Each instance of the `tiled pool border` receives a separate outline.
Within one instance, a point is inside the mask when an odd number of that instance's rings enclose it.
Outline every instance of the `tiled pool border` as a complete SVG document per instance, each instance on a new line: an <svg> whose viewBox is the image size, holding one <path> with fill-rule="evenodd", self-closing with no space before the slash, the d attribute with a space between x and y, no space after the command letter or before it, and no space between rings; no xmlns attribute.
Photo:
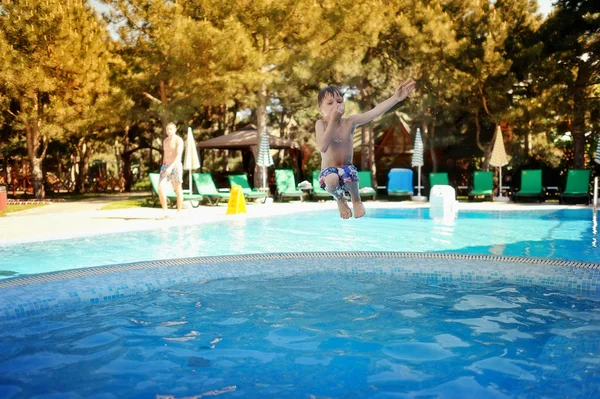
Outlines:
<svg viewBox="0 0 600 399"><path fill-rule="evenodd" d="M311 253L291 253L257 254L186 258L132 263L78 269L4 279L0 281L0 322L20 319L52 310L105 302L124 297L144 293L178 284L225 278L245 277L254 275L280 277L298 274L315 274L327 272L393 275L426 280L435 283L455 281L467 281L482 282L499 280L520 285L539 285L578 295L600 298L600 263L568 261L550 259L445 253L377 252L315 252Z"/></svg>

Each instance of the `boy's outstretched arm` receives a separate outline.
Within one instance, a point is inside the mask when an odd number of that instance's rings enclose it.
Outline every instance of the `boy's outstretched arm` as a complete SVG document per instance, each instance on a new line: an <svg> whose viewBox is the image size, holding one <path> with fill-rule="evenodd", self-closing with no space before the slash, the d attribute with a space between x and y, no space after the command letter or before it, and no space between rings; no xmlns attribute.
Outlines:
<svg viewBox="0 0 600 399"><path fill-rule="evenodd" d="M411 79L408 79L398 86L393 96L382 102L377 105L371 110L361 114L355 114L348 117L349 120L355 125L361 125L371 121L384 113L399 102L404 100L411 93L415 86L415 82Z"/></svg>

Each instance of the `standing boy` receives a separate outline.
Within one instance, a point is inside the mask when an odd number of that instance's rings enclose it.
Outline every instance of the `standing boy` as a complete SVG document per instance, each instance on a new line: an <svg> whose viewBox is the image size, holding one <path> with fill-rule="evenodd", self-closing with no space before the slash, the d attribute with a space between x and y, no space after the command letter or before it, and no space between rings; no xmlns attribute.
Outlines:
<svg viewBox="0 0 600 399"><path fill-rule="evenodd" d="M381 115L408 96L415 87L415 82L410 79L402 83L396 90L393 96L379 104L366 113L352 115L347 118L342 118L344 111L344 98L339 88L331 86L326 87L318 93L318 106L323 119L317 121L315 126L317 147L321 153L322 158L321 169L319 180L320 186L331 194L337 202L341 217L346 220L352 216L352 211L343 196L344 191L349 191L353 205L355 218L360 218L366 213L359 194L357 168L352 164L353 154L353 134L356 127L369 122Z"/></svg>
<svg viewBox="0 0 600 399"><path fill-rule="evenodd" d="M163 211L163 219L167 219L167 201L165 193L165 184L171 184L177 195L177 213L181 210L183 198L182 187L183 176L182 157L184 145L183 139L176 135L176 126L172 121L166 126L167 137L163 142L163 163L160 170L160 174L158 194Z"/></svg>

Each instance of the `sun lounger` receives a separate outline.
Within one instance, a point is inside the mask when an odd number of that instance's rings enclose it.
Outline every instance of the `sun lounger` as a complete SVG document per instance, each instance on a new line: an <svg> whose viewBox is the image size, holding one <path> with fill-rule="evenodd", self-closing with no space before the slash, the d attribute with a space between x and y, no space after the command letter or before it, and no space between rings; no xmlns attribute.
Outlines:
<svg viewBox="0 0 600 399"><path fill-rule="evenodd" d="M222 200L228 200L231 194L227 193L219 192L210 173L193 173L192 175L194 183L199 194L205 197L210 205L216 205Z"/></svg>
<svg viewBox="0 0 600 399"><path fill-rule="evenodd" d="M267 192L261 191L250 187L248 179L247 174L237 174L235 175L229 175L228 178L230 186L233 187L233 185L238 185L242 187L242 192L246 200L255 199L261 199L265 200L267 197Z"/></svg>
<svg viewBox="0 0 600 399"><path fill-rule="evenodd" d="M388 200L392 197L407 197L412 198L413 192L413 172L411 169L393 168L388 174L388 180L389 178L387 189L388 196Z"/></svg>
<svg viewBox="0 0 600 399"><path fill-rule="evenodd" d="M586 169L582 170L568 170L565 190L559 194L559 201L561 204L565 203L565 200L576 203L584 201L587 206L590 202L590 193L589 195L590 187L590 170Z"/></svg>
<svg viewBox="0 0 600 399"><path fill-rule="evenodd" d="M436 185L450 185L449 182L448 173L444 172L439 172L437 173L429 173L430 187L432 187Z"/></svg>
<svg viewBox="0 0 600 399"><path fill-rule="evenodd" d="M158 195L159 183L160 177L159 173L149 173L149 175L153 191L156 195L153 200L152 206L154 207L159 200ZM191 201L192 207L197 208L203 199L203 196L198 194L183 194L183 201ZM168 203L171 199L176 203L177 197L176 193L173 188L172 184L168 183L163 186Z"/></svg>
<svg viewBox="0 0 600 399"><path fill-rule="evenodd" d="M542 184L542 173L541 169L536 169L532 170L521 170L521 187L518 191L513 194L513 201L518 202L518 200L523 199L532 198L538 200L540 203L544 201L544 194L545 190Z"/></svg>
<svg viewBox="0 0 600 399"><path fill-rule="evenodd" d="M279 169L275 171L276 184L277 190L278 199L281 203L284 198L294 197L298 197L302 201L306 193L301 190L298 190L296 184L293 170L289 169Z"/></svg>
<svg viewBox="0 0 600 399"><path fill-rule="evenodd" d="M493 201L493 172L489 171L475 171L473 175L473 188L468 194L468 200L471 201L476 197L483 197L484 199L488 198Z"/></svg>
<svg viewBox="0 0 600 399"><path fill-rule="evenodd" d="M313 200L324 199L333 199L333 198L330 193L320 187L318 178L320 171L316 170L312 172L312 198Z"/></svg>
<svg viewBox="0 0 600 399"><path fill-rule="evenodd" d="M361 199L366 197L367 198L371 197L374 201L376 198L376 190L372 186L372 182L371 175L370 171L358 171L359 183L359 192Z"/></svg>

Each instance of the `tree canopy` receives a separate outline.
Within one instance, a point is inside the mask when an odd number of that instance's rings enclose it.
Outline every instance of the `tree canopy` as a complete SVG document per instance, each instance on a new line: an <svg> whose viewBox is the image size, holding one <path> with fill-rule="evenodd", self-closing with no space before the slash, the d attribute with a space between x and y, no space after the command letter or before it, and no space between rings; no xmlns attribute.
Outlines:
<svg viewBox="0 0 600 399"><path fill-rule="evenodd" d="M153 166L165 125L170 121L193 128L198 139L212 138L235 130L238 124L256 123L258 136L268 129L288 138L314 141L314 123L318 115L315 96L324 85L342 86L350 108L361 113L387 97L402 80L411 77L418 83L413 97L393 111L414 130L421 128L434 170L438 167L437 152L451 146L462 146L463 156L486 168L497 126L502 126L515 165L536 162L556 166L562 150L574 151L570 167L585 168L600 133L600 6L593 2L558 0L551 14L544 18L538 13L536 0L417 0L379 1L239 0L231 3L214 0L102 0L102 13L86 0L6 0L0 7L0 158L27 156L36 197L43 197L48 148L56 148L55 158L78 159L81 178L77 188L84 192L87 165L95 154L114 152L130 189L132 158ZM398 119L386 118L361 130L363 168L375 169L373 146L378 136Z"/></svg>

